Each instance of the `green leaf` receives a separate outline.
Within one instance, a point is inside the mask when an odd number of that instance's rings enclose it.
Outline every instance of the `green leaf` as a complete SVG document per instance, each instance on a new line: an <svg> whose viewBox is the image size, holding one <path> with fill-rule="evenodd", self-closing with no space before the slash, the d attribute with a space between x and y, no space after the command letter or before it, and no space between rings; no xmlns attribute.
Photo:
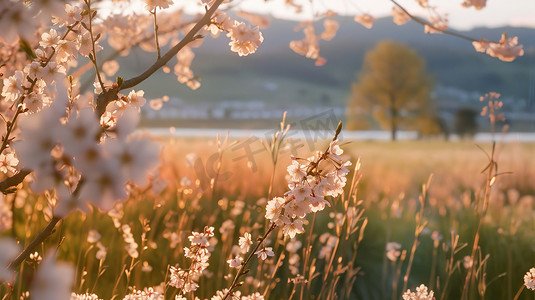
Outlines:
<svg viewBox="0 0 535 300"><path fill-rule="evenodd" d="M14 193L18 190L17 189L16 187L12 187L7 189L4 191L4 194L7 194L5 195Z"/></svg>
<svg viewBox="0 0 535 300"><path fill-rule="evenodd" d="M27 41L21 38L19 41L19 44L21 48L26 53L29 58L33 59L37 58L36 57L35 53L34 53L32 48L28 43Z"/></svg>

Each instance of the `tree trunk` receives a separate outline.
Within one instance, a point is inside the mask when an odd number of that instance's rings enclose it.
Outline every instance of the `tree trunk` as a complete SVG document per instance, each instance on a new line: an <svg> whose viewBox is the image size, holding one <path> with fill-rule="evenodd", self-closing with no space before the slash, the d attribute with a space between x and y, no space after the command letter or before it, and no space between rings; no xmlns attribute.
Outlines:
<svg viewBox="0 0 535 300"><path fill-rule="evenodd" d="M395 101L393 96L391 96L390 110L391 124L391 141L396 141L397 137L397 114L398 112L395 106Z"/></svg>

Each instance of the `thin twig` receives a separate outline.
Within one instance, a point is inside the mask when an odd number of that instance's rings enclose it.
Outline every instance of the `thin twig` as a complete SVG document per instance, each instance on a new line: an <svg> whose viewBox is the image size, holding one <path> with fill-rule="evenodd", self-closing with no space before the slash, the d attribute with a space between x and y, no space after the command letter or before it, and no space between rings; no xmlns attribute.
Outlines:
<svg viewBox="0 0 535 300"><path fill-rule="evenodd" d="M90 58L94 65L95 71L101 87L104 91L104 84L99 71L96 54L95 43L96 41L93 35L92 24L92 20L94 16L94 14L92 10L91 9L91 0L86 0L86 5L89 12L88 16L89 18L89 27L88 29L90 36L92 44L92 57L90 57ZM96 10L95 13L96 15Z"/></svg>
<svg viewBox="0 0 535 300"><path fill-rule="evenodd" d="M422 25L431 27L433 29L440 32L463 39L473 42L478 40L462 34L446 29L441 29L426 21L413 15L396 1L395 0L391 0L392 3L398 7L405 13L414 21Z"/></svg>
<svg viewBox="0 0 535 300"><path fill-rule="evenodd" d="M223 296L222 300L226 300L228 296L232 294L233 289L237 287L238 285L238 280L242 275L246 274L246 270L245 268L249 262L252 257L258 249L260 245L262 245L264 241L269 235L277 226L274 222L272 224L266 232L261 238L259 238L257 243L255 247L249 254L245 261L242 264L231 285L224 297Z"/></svg>
<svg viewBox="0 0 535 300"><path fill-rule="evenodd" d="M8 265L8 268L14 270L33 252L35 248L39 245L52 234L55 232L54 228L57 223L63 218L54 216L49 223L25 249L17 256L17 258Z"/></svg>
<svg viewBox="0 0 535 300"><path fill-rule="evenodd" d="M157 7L155 7L153 12L150 12L153 14L154 24L154 33L155 41L157 49L157 59L160 59L161 57L161 51L158 38L158 34L157 15Z"/></svg>
<svg viewBox="0 0 535 300"><path fill-rule="evenodd" d="M513 299L514 300L520 299L519 298L525 287L525 285L522 285L518 291Z"/></svg>
<svg viewBox="0 0 535 300"><path fill-rule="evenodd" d="M470 290L470 286L472 281L475 265L474 261L476 252L479 247L480 233L484 217L488 208L488 204L490 200L491 185L491 181L494 176L492 174L496 161L494 160L495 154L495 143L494 141L492 148L490 156L489 166L487 172L487 179L486 179L482 210L480 211L479 200L477 203L475 212L478 219L477 221L477 225L470 257L472 264L468 269L466 275L461 299L468 299Z"/></svg>

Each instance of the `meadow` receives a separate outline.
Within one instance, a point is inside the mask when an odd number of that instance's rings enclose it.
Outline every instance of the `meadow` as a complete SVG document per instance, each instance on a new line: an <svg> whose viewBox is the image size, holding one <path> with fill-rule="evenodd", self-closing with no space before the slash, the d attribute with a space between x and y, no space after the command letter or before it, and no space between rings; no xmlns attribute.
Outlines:
<svg viewBox="0 0 535 300"><path fill-rule="evenodd" d="M499 169L492 168L493 179L489 180L486 168L493 145L463 141L447 142L438 140L389 142L354 141L341 140L345 158L353 162L343 194L329 200L330 208L308 215L304 223L305 232L291 239L277 228L264 242L273 249L274 256L264 260L253 258L248 265L249 272L241 276L235 289L251 299L262 295L267 299L401 299L403 292L423 284L433 291L436 299L460 299L464 292L474 299L532 299L533 291L521 290L524 274L535 264L533 205L535 190L533 183L535 144L497 143L493 157ZM144 188L131 187L129 199L118 204L107 214L93 208L86 213L76 212L59 222L54 234L39 247L37 253L20 265L15 290L5 284L0 287L2 299L23 299L29 287L25 284L34 272L46 249L58 249L57 258L76 265L74 292L88 296L75 299L122 299L127 295L150 287L164 295L157 299L173 299L180 291L169 284L169 266L179 266L187 270L192 261L184 257L192 231L201 232L205 226L213 226L215 235L210 240L208 266L197 280L200 287L195 293L185 294L186 299L220 299L225 296L216 292L230 287L236 274L227 261L239 254L238 239L247 232L252 234L253 242L267 230L270 224L266 217L266 202L275 196L281 196L288 190L287 167L291 162L290 155L307 158L313 150L325 149L330 141L307 142L286 140L269 152L259 140L252 142L221 139L165 139L160 170L161 181ZM13 236L25 244L44 228L51 217L54 196L30 194L24 188L4 198L4 203L11 203L13 226L3 234ZM474 270L468 290L463 291L469 268ZM476 231L481 235L474 252L473 248ZM246 143L255 153L247 156ZM488 198L488 207L482 211L483 200ZM99 298L88 298L93 292Z"/></svg>

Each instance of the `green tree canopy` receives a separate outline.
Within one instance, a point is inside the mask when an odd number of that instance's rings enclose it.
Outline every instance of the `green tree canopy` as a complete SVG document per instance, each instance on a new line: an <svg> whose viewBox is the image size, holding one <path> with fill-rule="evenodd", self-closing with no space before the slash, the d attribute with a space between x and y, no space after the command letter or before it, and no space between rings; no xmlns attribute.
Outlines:
<svg viewBox="0 0 535 300"><path fill-rule="evenodd" d="M429 126L429 122L419 122L423 119L428 119L432 116L431 93L433 86L432 78L425 68L425 62L414 50L403 44L392 41L383 41L365 55L362 69L357 77L359 81L352 85L352 91L348 106L348 119L353 128L360 126L364 114L372 114L384 129L390 129L392 136L392 140L396 140L396 132L401 127L416 129L421 132L428 132L430 128L418 128L418 124L425 124L422 126ZM433 125L434 129L439 127Z"/></svg>

